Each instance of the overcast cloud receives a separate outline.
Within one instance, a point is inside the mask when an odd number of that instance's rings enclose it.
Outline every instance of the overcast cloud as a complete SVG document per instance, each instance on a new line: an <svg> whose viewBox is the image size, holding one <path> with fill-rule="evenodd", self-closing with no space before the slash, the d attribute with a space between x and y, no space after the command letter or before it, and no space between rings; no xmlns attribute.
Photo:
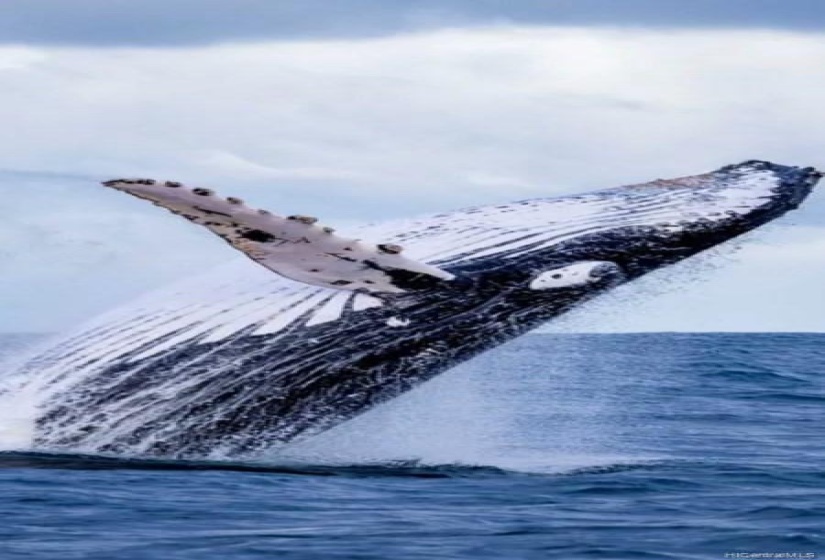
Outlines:
<svg viewBox="0 0 825 560"><path fill-rule="evenodd" d="M705 22L714 29L635 29L504 24L361 37L360 33L299 41L260 40L244 31L245 43L203 46L210 25L189 11L202 38L182 40L175 48L110 46L94 21L84 42L66 38L71 16L43 15L57 27L42 37L27 35L23 44L0 47L0 306L0 330L49 330L60 328L138 292L233 257L221 242L151 207L96 186L94 181L121 176L148 176L204 184L271 210L319 215L328 223L388 218L467 205L549 195L707 171L724 164L755 158L825 168L825 33L784 29L729 29L721 11ZM680 279L654 280L614 302L573 318L564 328L604 330L825 330L825 302L820 294L825 275L825 199L819 195L780 226L761 234L721 268L702 273L704 280L683 289ZM154 3L107 3L122 16L139 4L148 18ZM141 36L157 46L167 41L150 29ZM173 13L182 13L184 2L167 2ZM760 16L765 24L772 12L766 1ZM120 15L107 21L117 30ZM649 303L640 308L640 289ZM518 22L518 9L507 14Z"/></svg>
<svg viewBox="0 0 825 560"><path fill-rule="evenodd" d="M600 25L633 27L780 28L818 31L825 28L825 4L819 0L437 0L308 0L292 1L252 0L4 0L0 5L0 41L11 43L81 45L141 45L152 46L202 44L221 42L319 38L350 38L473 25Z"/></svg>

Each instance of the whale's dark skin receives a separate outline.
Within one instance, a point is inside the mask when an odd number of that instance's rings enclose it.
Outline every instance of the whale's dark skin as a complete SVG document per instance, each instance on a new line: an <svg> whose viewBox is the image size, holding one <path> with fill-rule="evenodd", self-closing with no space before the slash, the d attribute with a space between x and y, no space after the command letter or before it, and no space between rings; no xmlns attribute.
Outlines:
<svg viewBox="0 0 825 560"><path fill-rule="evenodd" d="M28 366L34 376L47 362L52 369L69 355L74 361L70 371L92 371L72 382L67 370L54 374L52 386L65 385L48 395L37 423L36 445L43 448L178 457L202 457L214 452L232 456L248 454L324 430L397 396L465 360L523 334L614 287L687 258L757 228L799 205L822 174L813 169L781 166L764 162L746 162L686 181L667 182L597 192L581 202L610 200L615 215L605 227L592 228L589 222L553 244L537 239L487 255L462 257L459 249L446 259L431 262L456 276L456 280L436 282L422 289L381 297L385 304L360 311L345 307L337 320L307 325L311 309L274 333L252 335L261 326L257 322L217 340L196 337L147 356L146 351L180 335L180 330L168 330L144 344L104 357L83 359L83 347L116 330L99 329L80 343L68 343ZM739 202L733 195L729 211L717 199L715 217L682 215L678 223L640 222L643 204L631 200L643 189L669 189L684 200L678 204L702 210L705 198L751 176L771 182L758 201ZM545 289L530 285L539 274L584 262L609 263L593 267L585 283Z"/></svg>

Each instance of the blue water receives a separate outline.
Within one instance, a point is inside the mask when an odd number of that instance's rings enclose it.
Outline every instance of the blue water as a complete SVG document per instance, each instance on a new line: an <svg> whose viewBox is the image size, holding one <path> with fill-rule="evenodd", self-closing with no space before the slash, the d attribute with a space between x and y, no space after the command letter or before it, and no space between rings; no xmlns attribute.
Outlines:
<svg viewBox="0 0 825 560"><path fill-rule="evenodd" d="M730 558L731 553L795 553L802 559L825 551L825 334L642 334L638 335L532 335L486 355L377 410L292 449L247 463L188 463L12 452L0 453L0 559L202 560L219 559L565 559Z"/></svg>

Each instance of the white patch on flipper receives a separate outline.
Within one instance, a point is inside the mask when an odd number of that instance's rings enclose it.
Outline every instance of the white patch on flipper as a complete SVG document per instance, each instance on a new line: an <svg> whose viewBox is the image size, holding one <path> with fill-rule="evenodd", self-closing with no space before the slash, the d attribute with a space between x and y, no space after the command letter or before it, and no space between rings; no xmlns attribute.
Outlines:
<svg viewBox="0 0 825 560"><path fill-rule="evenodd" d="M619 272L618 266L608 261L586 261L540 273L529 285L530 289L537 290L560 288L567 288L587 285L598 281L603 275L612 271Z"/></svg>
<svg viewBox="0 0 825 560"><path fill-rule="evenodd" d="M340 318L344 311L345 306L347 302L354 295L349 293L339 293L334 296L307 321L306 326L311 326L336 320Z"/></svg>
<svg viewBox="0 0 825 560"><path fill-rule="evenodd" d="M321 293L310 296L307 300L301 301L286 309L276 314L268 321L255 330L254 334L258 335L274 333L289 325L303 315L311 312L313 308L324 302L329 297L329 293Z"/></svg>
<svg viewBox="0 0 825 560"><path fill-rule="evenodd" d="M300 216L281 217L268 212L247 207L240 199L216 197L210 189L195 188L191 189L175 182L160 182L149 179L123 179L104 182L104 185L150 201L210 230L258 263L278 274L297 281L313 285L344 290L358 290L381 293L392 292L396 293L405 292L408 288L398 285L387 271L400 271L428 276L441 280L450 280L455 277L446 271L402 256L400 246L389 244L372 244L335 235L332 229L318 226L315 218Z"/></svg>
<svg viewBox="0 0 825 560"><path fill-rule="evenodd" d="M383 306L384 304L381 300L375 297L370 296L363 294L356 295L352 306L354 311L359 311L370 308L374 308Z"/></svg>

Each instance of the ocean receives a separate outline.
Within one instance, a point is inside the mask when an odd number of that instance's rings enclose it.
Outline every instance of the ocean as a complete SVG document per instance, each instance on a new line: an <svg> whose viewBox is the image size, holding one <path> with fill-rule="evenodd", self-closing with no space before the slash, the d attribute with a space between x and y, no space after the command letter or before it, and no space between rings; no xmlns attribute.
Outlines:
<svg viewBox="0 0 825 560"><path fill-rule="evenodd" d="M17 449L0 452L0 559L166 560L351 559L563 559L814 558L825 554L825 334L650 334L533 334L488 353L379 408L319 436L247 462L167 461L48 453L44 450ZM7 356L26 344L24 337L3 337L0 342Z"/></svg>

